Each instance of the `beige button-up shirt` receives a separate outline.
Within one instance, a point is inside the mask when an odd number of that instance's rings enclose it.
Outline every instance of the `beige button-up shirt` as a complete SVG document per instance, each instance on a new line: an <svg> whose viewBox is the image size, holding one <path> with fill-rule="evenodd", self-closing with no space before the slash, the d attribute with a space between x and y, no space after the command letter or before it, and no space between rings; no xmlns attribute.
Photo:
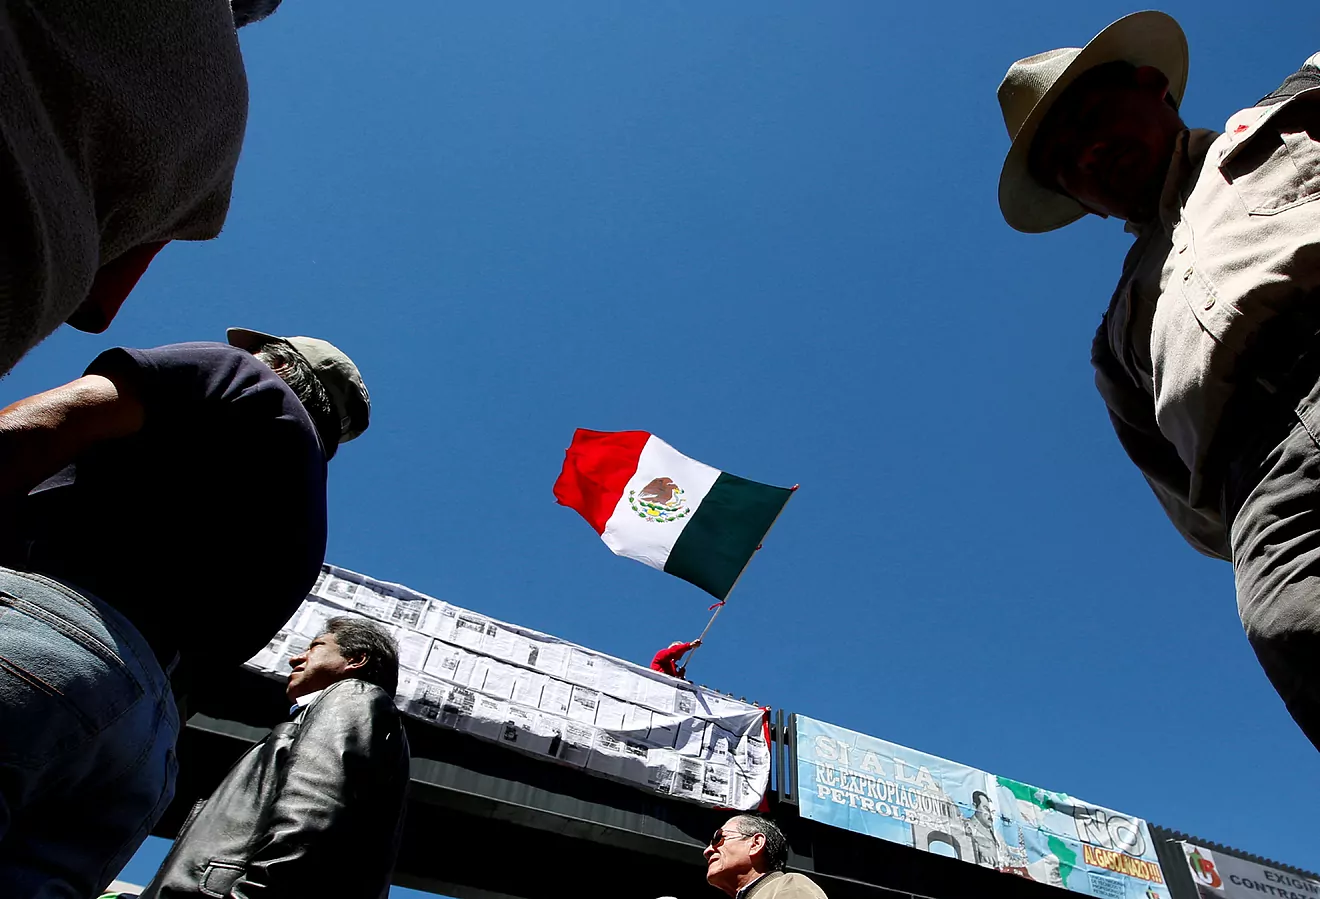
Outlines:
<svg viewBox="0 0 1320 899"><path fill-rule="evenodd" d="M1243 109L1230 118L1222 134L1193 130L1180 136L1156 221L1141 227L1092 350L1098 385L1124 448L1146 477L1176 527L1202 553L1226 559L1231 556L1217 492L1218 475L1208 462L1236 384L1253 374L1241 364L1244 353L1260 333L1289 326L1289 316L1320 300L1320 117L1320 88L1309 88L1276 105Z"/></svg>
<svg viewBox="0 0 1320 899"><path fill-rule="evenodd" d="M737 899L828 899L823 890L806 876L801 874L779 872L768 872L738 892Z"/></svg>

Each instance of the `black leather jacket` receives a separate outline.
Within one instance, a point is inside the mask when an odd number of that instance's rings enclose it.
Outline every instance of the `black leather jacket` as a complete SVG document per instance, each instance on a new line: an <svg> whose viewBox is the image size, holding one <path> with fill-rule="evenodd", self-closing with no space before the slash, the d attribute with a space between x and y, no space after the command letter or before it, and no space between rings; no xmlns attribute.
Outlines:
<svg viewBox="0 0 1320 899"><path fill-rule="evenodd" d="M409 772L409 751L399 712L383 689L361 680L347 679L330 686L291 721L280 725L238 761L212 796L199 802L183 826L172 849L140 899L177 899L181 897L224 897L228 899L282 899L286 897L333 896L339 899L376 899L387 893L400 838Z"/></svg>

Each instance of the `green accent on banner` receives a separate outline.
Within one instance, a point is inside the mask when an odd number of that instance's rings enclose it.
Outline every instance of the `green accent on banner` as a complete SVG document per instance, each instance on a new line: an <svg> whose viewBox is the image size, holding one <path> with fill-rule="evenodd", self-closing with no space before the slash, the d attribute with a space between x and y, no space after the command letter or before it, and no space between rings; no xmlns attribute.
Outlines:
<svg viewBox="0 0 1320 899"><path fill-rule="evenodd" d="M1077 854L1067 843L1051 834L1047 839L1047 844L1050 850L1059 859L1059 870L1061 879L1065 887L1068 886L1068 878L1076 868Z"/></svg>
<svg viewBox="0 0 1320 899"><path fill-rule="evenodd" d="M1056 807L1054 799L1066 799L1066 794L1053 793L1031 785L1001 776L996 776L999 785L1009 791L1016 798L1044 810L1050 810Z"/></svg>

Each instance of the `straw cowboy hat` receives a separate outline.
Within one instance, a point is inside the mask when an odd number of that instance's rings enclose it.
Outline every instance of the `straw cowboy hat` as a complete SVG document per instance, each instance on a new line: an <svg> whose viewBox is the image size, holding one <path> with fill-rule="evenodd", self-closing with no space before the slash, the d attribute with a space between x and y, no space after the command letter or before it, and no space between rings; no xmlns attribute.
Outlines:
<svg viewBox="0 0 1320 899"><path fill-rule="evenodd" d="M999 104L1012 142L999 180L999 205L1007 224L1022 232L1037 233L1057 229L1087 214L1085 209L1073 199L1039 184L1027 170L1031 144L1041 123L1056 100L1082 73L1099 65L1117 61L1157 68L1169 79L1169 94L1177 105L1181 100L1188 75L1188 50L1184 32L1173 18L1159 11L1143 11L1121 18L1104 29L1084 47L1056 49L1022 59L1012 64L998 89Z"/></svg>

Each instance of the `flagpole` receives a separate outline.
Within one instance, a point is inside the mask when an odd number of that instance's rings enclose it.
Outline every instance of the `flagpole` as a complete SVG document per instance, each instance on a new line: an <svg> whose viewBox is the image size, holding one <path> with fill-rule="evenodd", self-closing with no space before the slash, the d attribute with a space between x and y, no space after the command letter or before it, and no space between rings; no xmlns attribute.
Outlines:
<svg viewBox="0 0 1320 899"><path fill-rule="evenodd" d="M714 612L697 640L703 643L708 632L725 605L728 597L733 591L751 561L750 556L748 562L739 573L722 600L721 598L712 608ZM790 488L790 495L778 512L763 536L762 542L768 535L800 485L796 484ZM686 671L699 647L695 647L687 654L687 661L683 666ZM760 550L763 544L758 544L756 551Z"/></svg>
<svg viewBox="0 0 1320 899"><path fill-rule="evenodd" d="M726 600L722 600L714 605L714 612L697 640L703 642L710 628L724 606ZM692 653L694 654L696 650L693 648ZM691 656L688 657L690 662Z"/></svg>

